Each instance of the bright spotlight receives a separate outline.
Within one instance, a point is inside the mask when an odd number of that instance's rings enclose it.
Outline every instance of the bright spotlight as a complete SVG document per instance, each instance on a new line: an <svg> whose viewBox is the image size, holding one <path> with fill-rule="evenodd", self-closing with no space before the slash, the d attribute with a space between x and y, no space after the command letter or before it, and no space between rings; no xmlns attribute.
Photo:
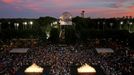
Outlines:
<svg viewBox="0 0 134 75"><path fill-rule="evenodd" d="M33 21L30 21L29 24L32 25L33 25Z"/></svg>
<svg viewBox="0 0 134 75"><path fill-rule="evenodd" d="M132 25L134 23L131 22L128 24Z"/></svg>
<svg viewBox="0 0 134 75"><path fill-rule="evenodd" d="M120 23L122 26L123 22L123 21L121 21Z"/></svg>
<svg viewBox="0 0 134 75"><path fill-rule="evenodd" d="M23 25L27 25L27 22L23 22Z"/></svg>
<svg viewBox="0 0 134 75"><path fill-rule="evenodd" d="M19 25L19 23L16 23L17 28Z"/></svg>

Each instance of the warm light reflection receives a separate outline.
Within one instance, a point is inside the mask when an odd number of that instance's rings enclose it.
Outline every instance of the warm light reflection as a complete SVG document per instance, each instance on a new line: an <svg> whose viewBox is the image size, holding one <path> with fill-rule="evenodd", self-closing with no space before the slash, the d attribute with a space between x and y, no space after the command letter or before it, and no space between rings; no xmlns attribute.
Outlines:
<svg viewBox="0 0 134 75"><path fill-rule="evenodd" d="M59 24L57 22L53 22L54 25Z"/></svg>
<svg viewBox="0 0 134 75"><path fill-rule="evenodd" d="M46 38L49 39L50 35L50 33L48 32L46 32L47 36Z"/></svg>
<svg viewBox="0 0 134 75"><path fill-rule="evenodd" d="M89 72L93 73L97 71L92 67L87 64L84 65L77 69L79 73L91 73Z"/></svg>
<svg viewBox="0 0 134 75"><path fill-rule="evenodd" d="M33 73L31 72L38 73L42 73L43 72L43 68L42 68L34 63L24 71L27 73Z"/></svg>

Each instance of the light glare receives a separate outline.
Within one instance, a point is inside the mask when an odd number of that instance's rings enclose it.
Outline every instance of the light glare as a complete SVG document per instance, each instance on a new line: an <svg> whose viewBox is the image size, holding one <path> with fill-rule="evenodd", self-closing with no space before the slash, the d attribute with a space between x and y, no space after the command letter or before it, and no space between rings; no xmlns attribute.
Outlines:
<svg viewBox="0 0 134 75"><path fill-rule="evenodd" d="M87 64L86 64L77 69L79 73L90 73L91 72L92 73L97 71L92 67Z"/></svg>

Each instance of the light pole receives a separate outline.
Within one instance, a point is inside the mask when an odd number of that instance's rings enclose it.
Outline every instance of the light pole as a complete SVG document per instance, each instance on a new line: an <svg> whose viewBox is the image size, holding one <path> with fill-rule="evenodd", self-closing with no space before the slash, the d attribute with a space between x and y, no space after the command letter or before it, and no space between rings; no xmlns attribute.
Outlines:
<svg viewBox="0 0 134 75"><path fill-rule="evenodd" d="M112 30L113 24L114 23L110 23L111 30Z"/></svg>
<svg viewBox="0 0 134 75"><path fill-rule="evenodd" d="M122 26L124 22L122 20L120 23L120 30L122 30Z"/></svg>
<svg viewBox="0 0 134 75"><path fill-rule="evenodd" d="M10 27L11 22L8 22L8 27L10 31L11 27L11 25Z"/></svg>
<svg viewBox="0 0 134 75"><path fill-rule="evenodd" d="M23 22L24 28L25 29L27 29L27 22Z"/></svg>
<svg viewBox="0 0 134 75"><path fill-rule="evenodd" d="M19 24L18 22L16 25L18 30Z"/></svg>
<svg viewBox="0 0 134 75"><path fill-rule="evenodd" d="M19 24L20 23L14 23L15 29L18 30Z"/></svg>
<svg viewBox="0 0 134 75"><path fill-rule="evenodd" d="M99 31L99 28L100 22L97 23L98 29Z"/></svg>
<svg viewBox="0 0 134 75"><path fill-rule="evenodd" d="M33 23L33 21L30 21L29 23L30 25L31 30L32 29Z"/></svg>
<svg viewBox="0 0 134 75"><path fill-rule="evenodd" d="M103 32L105 27L104 25L107 23L103 22Z"/></svg>
<svg viewBox="0 0 134 75"><path fill-rule="evenodd" d="M0 21L0 33L1 31L1 27L2 23Z"/></svg>
<svg viewBox="0 0 134 75"><path fill-rule="evenodd" d="M131 34L131 27L133 23L131 22L129 22L129 31Z"/></svg>
<svg viewBox="0 0 134 75"><path fill-rule="evenodd" d="M8 22L8 24L11 24L11 22Z"/></svg>

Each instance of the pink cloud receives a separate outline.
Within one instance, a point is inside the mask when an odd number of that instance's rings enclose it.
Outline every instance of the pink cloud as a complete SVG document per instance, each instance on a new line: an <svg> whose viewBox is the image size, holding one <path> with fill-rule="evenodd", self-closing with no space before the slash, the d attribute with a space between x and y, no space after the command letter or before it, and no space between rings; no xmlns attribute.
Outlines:
<svg viewBox="0 0 134 75"><path fill-rule="evenodd" d="M19 4L22 5L20 4L26 1L21 0L1 0L1 2L8 4L13 4L14 5Z"/></svg>
<svg viewBox="0 0 134 75"><path fill-rule="evenodd" d="M134 16L133 12L134 14L134 11L127 11L122 9L117 9L113 8L109 9L111 8L86 8L84 9L78 9L72 10L72 12L75 16L76 12L78 16L79 15L80 16L81 11L84 10L85 12L85 16L88 17L105 17L109 18L112 17L116 17L129 16ZM133 9L134 10L134 6ZM131 10L132 10L132 9L131 8Z"/></svg>
<svg viewBox="0 0 134 75"><path fill-rule="evenodd" d="M15 0L2 0L2 2L7 3L7 4L14 3Z"/></svg>
<svg viewBox="0 0 134 75"><path fill-rule="evenodd" d="M52 17L54 15L60 15L62 12L67 11L71 12L74 16L80 15L81 11L84 10L85 10L85 12L87 16L104 17L108 17L121 16L125 16L130 15L134 16L134 6L131 6L127 8L125 7L129 6L130 3L126 3L126 4L123 3L130 0L100 0L102 1L96 0L1 0L0 2L2 2L8 4L3 7L5 7L10 9L10 8L16 11L22 11L20 12L30 11L34 13L40 13L44 14L49 13L47 14L51 13ZM109 4L105 4L105 2L107 3ZM91 4L94 3L94 5ZM104 2L104 6L103 4Z"/></svg>
<svg viewBox="0 0 134 75"><path fill-rule="evenodd" d="M90 0L50 0L47 2L49 2L53 5L60 7L64 8L62 7L68 7L73 6L77 4L82 3L90 2ZM44 0L42 1L46 2L48 1Z"/></svg>
<svg viewBox="0 0 134 75"><path fill-rule="evenodd" d="M48 9L39 5L40 4L33 3L29 3L25 5L20 6L24 8L23 9L33 10L31 11L35 12L44 13L48 12Z"/></svg>
<svg viewBox="0 0 134 75"><path fill-rule="evenodd" d="M125 14L128 16L134 16L134 6L130 6L128 7L129 11Z"/></svg>
<svg viewBox="0 0 134 75"><path fill-rule="evenodd" d="M132 10L134 10L134 6L129 6L128 8Z"/></svg>

